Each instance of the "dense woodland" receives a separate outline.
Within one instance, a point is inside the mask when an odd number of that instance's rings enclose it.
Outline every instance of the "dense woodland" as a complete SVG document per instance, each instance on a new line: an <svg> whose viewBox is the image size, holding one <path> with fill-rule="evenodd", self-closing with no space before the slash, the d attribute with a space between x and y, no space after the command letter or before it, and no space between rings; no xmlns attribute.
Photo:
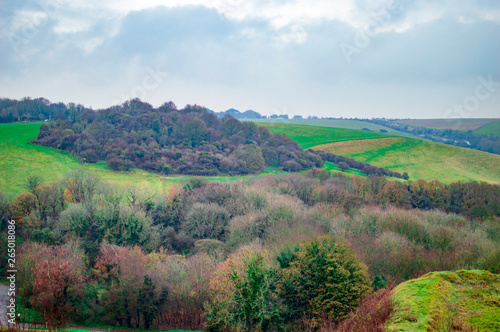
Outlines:
<svg viewBox="0 0 500 332"><path fill-rule="evenodd" d="M118 171L129 171L134 167L161 174L214 175L237 175L254 174L261 171L268 166L291 172L296 172L322 166L325 161L334 163L343 170L354 168L365 174L374 174L408 179L407 175L380 168L348 158L318 151L300 149L297 143L283 135L271 134L267 128L257 126L251 122L241 122L229 116L222 118L202 107L195 105L188 105L179 111L174 103L167 102L157 109L137 99L131 100L121 105L98 111L87 109L80 105L51 104L48 100L42 99L14 101L2 99L3 109L18 110L16 119L29 121L46 118L51 120L41 126L37 139L33 143L71 152L83 163L95 163L104 160L110 169Z"/></svg>
<svg viewBox="0 0 500 332"><path fill-rule="evenodd" d="M166 193L157 193L138 188L119 191L92 174L79 170L71 173L56 183L45 183L41 177L31 175L26 181L26 192L12 198L0 193L1 230L5 235L8 219L16 219L18 277L21 287L19 295L27 316L39 312L45 321L57 325L68 322L128 327L206 329L210 331L311 330L341 328L345 323L338 324L362 303L367 326L375 323L370 318L388 314L389 306L380 306L387 294L373 291L436 270L483 269L500 273L500 189L498 185L479 183L399 182L376 176L366 178L316 170L300 174L249 177L242 182L223 184L195 177ZM6 236L2 236L1 252L6 252ZM6 257L2 257L1 268L5 267Z"/></svg>
<svg viewBox="0 0 500 332"><path fill-rule="evenodd" d="M481 135L470 132L464 132L456 130L448 129L445 130L410 126L392 121L379 119L374 119L372 120L362 120L391 128L400 131L408 133L428 139L436 142L468 148L496 154L500 154L500 137L493 135Z"/></svg>

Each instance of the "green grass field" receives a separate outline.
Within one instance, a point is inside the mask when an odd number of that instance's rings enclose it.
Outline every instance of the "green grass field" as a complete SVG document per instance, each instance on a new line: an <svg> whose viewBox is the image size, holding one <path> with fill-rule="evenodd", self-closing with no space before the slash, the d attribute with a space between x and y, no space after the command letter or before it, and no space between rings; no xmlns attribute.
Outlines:
<svg viewBox="0 0 500 332"><path fill-rule="evenodd" d="M500 275L478 270L462 270L455 272L433 272L416 279L410 280L399 285L394 290L394 303L395 309L386 325L388 331L500 331Z"/></svg>
<svg viewBox="0 0 500 332"><path fill-rule="evenodd" d="M412 180L423 179L429 181L438 180L444 183L449 183L457 181L482 181L490 183L500 183L500 156L470 149L415 139L398 137L399 138L389 138L358 141L340 142L316 146L312 148L350 157L356 160L392 170L400 173L407 172Z"/></svg>
<svg viewBox="0 0 500 332"><path fill-rule="evenodd" d="M487 135L494 135L500 137L500 120L493 122L486 125L478 129L473 132L474 134Z"/></svg>
<svg viewBox="0 0 500 332"><path fill-rule="evenodd" d="M376 133L380 133L380 130L386 130L389 135L415 138L415 136L411 134L395 130L391 128L372 123L357 120L315 119L292 119L288 120L278 119L270 120L272 119L256 119L251 121L258 123L281 124L308 125L313 126L326 127L339 128L361 130L364 128L368 129Z"/></svg>
<svg viewBox="0 0 500 332"><path fill-rule="evenodd" d="M325 127L305 125L300 125L276 123L258 123L259 126L268 127L271 133L280 134L284 134L298 143L301 148L306 149L313 147L317 145L343 141L360 140L379 138L393 137L393 135L383 134L371 132L341 128Z"/></svg>
<svg viewBox="0 0 500 332"><path fill-rule="evenodd" d="M270 128L272 133L282 133L297 141L302 148L311 148L321 150L353 158L358 161L365 162L401 173L407 172L412 180L424 179L428 181L437 180L446 183L458 181L482 181L492 183L500 183L500 156L479 151L452 146L423 140L379 134L355 130L321 127L280 124L272 124L264 123L260 124ZM328 141L332 143L321 144L320 141Z"/></svg>
<svg viewBox="0 0 500 332"><path fill-rule="evenodd" d="M478 119L472 119L452 118L450 119L418 119L398 120L394 122L400 123L415 127L422 127L434 129L450 129L462 131L473 131L478 129L489 124L498 120L499 119L486 119L482 118Z"/></svg>
<svg viewBox="0 0 500 332"><path fill-rule="evenodd" d="M121 189L132 186L157 192L168 192L173 186L189 178L185 176L172 176L166 177L137 169L130 172L115 172L108 169L105 163L91 164L82 165L73 157L69 153L46 147L30 144L29 141L37 137L41 123L16 123L12 124L0 124L0 191L10 195L16 195L26 190L24 186L25 180L29 175L40 175L46 183L53 183L74 169L86 169L99 175L103 180L112 184ZM208 177L209 180L220 181L233 181L243 179L242 175L233 177Z"/></svg>

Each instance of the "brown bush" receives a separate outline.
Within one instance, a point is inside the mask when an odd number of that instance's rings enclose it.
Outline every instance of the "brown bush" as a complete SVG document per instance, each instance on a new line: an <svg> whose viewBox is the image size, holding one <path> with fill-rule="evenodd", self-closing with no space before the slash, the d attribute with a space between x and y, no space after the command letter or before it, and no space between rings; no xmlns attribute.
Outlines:
<svg viewBox="0 0 500 332"><path fill-rule="evenodd" d="M336 326L333 331L344 332L381 332L385 331L384 324L394 309L390 289L382 289L365 297L361 302L356 311L350 314L349 317ZM320 332L332 331L331 329L319 329Z"/></svg>

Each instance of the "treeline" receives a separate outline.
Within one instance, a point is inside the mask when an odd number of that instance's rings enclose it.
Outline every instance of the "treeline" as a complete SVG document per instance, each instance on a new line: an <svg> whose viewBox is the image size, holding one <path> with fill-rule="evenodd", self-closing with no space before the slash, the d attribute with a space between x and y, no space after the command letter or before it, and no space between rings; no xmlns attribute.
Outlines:
<svg viewBox="0 0 500 332"><path fill-rule="evenodd" d="M36 98L34 99L27 97L20 100L5 98L0 98L0 123L8 123L28 121L42 121L54 119L61 119L74 118L91 109L89 109L80 104L71 103L67 104L61 103L52 103L48 100L44 98Z"/></svg>
<svg viewBox="0 0 500 332"><path fill-rule="evenodd" d="M465 132L449 129L436 129L421 127L415 127L404 124L386 120L376 119L371 120L361 120L364 121L371 122L377 124L425 138L437 142L482 151L496 154L500 154L500 137L493 135L481 135L470 132Z"/></svg>
<svg viewBox="0 0 500 332"><path fill-rule="evenodd" d="M45 184L41 178L32 175L26 182L27 191L12 199L0 194L0 216L2 220L2 252L6 252L7 220L15 219L18 238L16 266L21 287L19 295L25 307L39 311L49 323L56 325L70 320L77 323L149 328L207 329L212 331L275 330L287 327L302 330L340 322L374 289L419 276L429 271L474 268L500 272L500 186L481 183L456 183L447 185L422 181L404 183L375 176L350 178L338 173L313 170L304 175L274 176L247 179L244 183L223 184L194 178L164 194L133 188L120 192L91 173L76 170L57 183ZM6 267L6 257L2 256L1 267Z"/></svg>

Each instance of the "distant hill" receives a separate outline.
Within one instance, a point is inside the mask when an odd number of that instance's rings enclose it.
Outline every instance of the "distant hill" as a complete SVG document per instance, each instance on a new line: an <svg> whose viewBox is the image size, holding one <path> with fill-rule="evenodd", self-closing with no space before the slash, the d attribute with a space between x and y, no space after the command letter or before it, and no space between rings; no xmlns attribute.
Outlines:
<svg viewBox="0 0 500 332"><path fill-rule="evenodd" d="M485 135L493 135L499 137L500 137L500 120L497 120L499 121L492 122L482 127L481 127L473 132L474 134Z"/></svg>
<svg viewBox="0 0 500 332"><path fill-rule="evenodd" d="M429 181L438 180L445 183L449 183L457 181L483 181L491 183L500 183L500 156L494 154L417 139L363 131L338 128L292 125L281 123L277 124L261 123L273 133L284 134L297 141L302 148L310 148L345 156L374 166L386 168L401 173L407 172L412 180L423 179Z"/></svg>
<svg viewBox="0 0 500 332"><path fill-rule="evenodd" d="M266 116L264 116L259 113L252 110L248 110L243 112L241 112L233 108L230 109L222 112L219 112L209 111L212 112L220 118L227 117L225 116L230 116L236 119L257 119L266 118Z"/></svg>
<svg viewBox="0 0 500 332"><path fill-rule="evenodd" d="M292 119L257 119L252 121L257 123L284 124L303 125L338 128L362 130L364 131L376 133L384 133L390 135L417 138L414 135L396 130L389 127L359 120L347 119L302 119L294 118Z"/></svg>
<svg viewBox="0 0 500 332"><path fill-rule="evenodd" d="M394 122L400 123L412 126L428 128L435 129L449 129L461 131L473 131L478 129L493 122L498 121L498 119L490 118L468 119L470 118L451 118L447 119L414 119L394 120Z"/></svg>
<svg viewBox="0 0 500 332"><path fill-rule="evenodd" d="M489 135L498 131L495 119L441 119L419 120L397 120L374 119L370 120L363 120L368 123L372 123L382 125L404 133L410 134L420 138L436 142L492 153L500 155L500 136ZM476 131L472 131L473 128L486 128L483 135Z"/></svg>

